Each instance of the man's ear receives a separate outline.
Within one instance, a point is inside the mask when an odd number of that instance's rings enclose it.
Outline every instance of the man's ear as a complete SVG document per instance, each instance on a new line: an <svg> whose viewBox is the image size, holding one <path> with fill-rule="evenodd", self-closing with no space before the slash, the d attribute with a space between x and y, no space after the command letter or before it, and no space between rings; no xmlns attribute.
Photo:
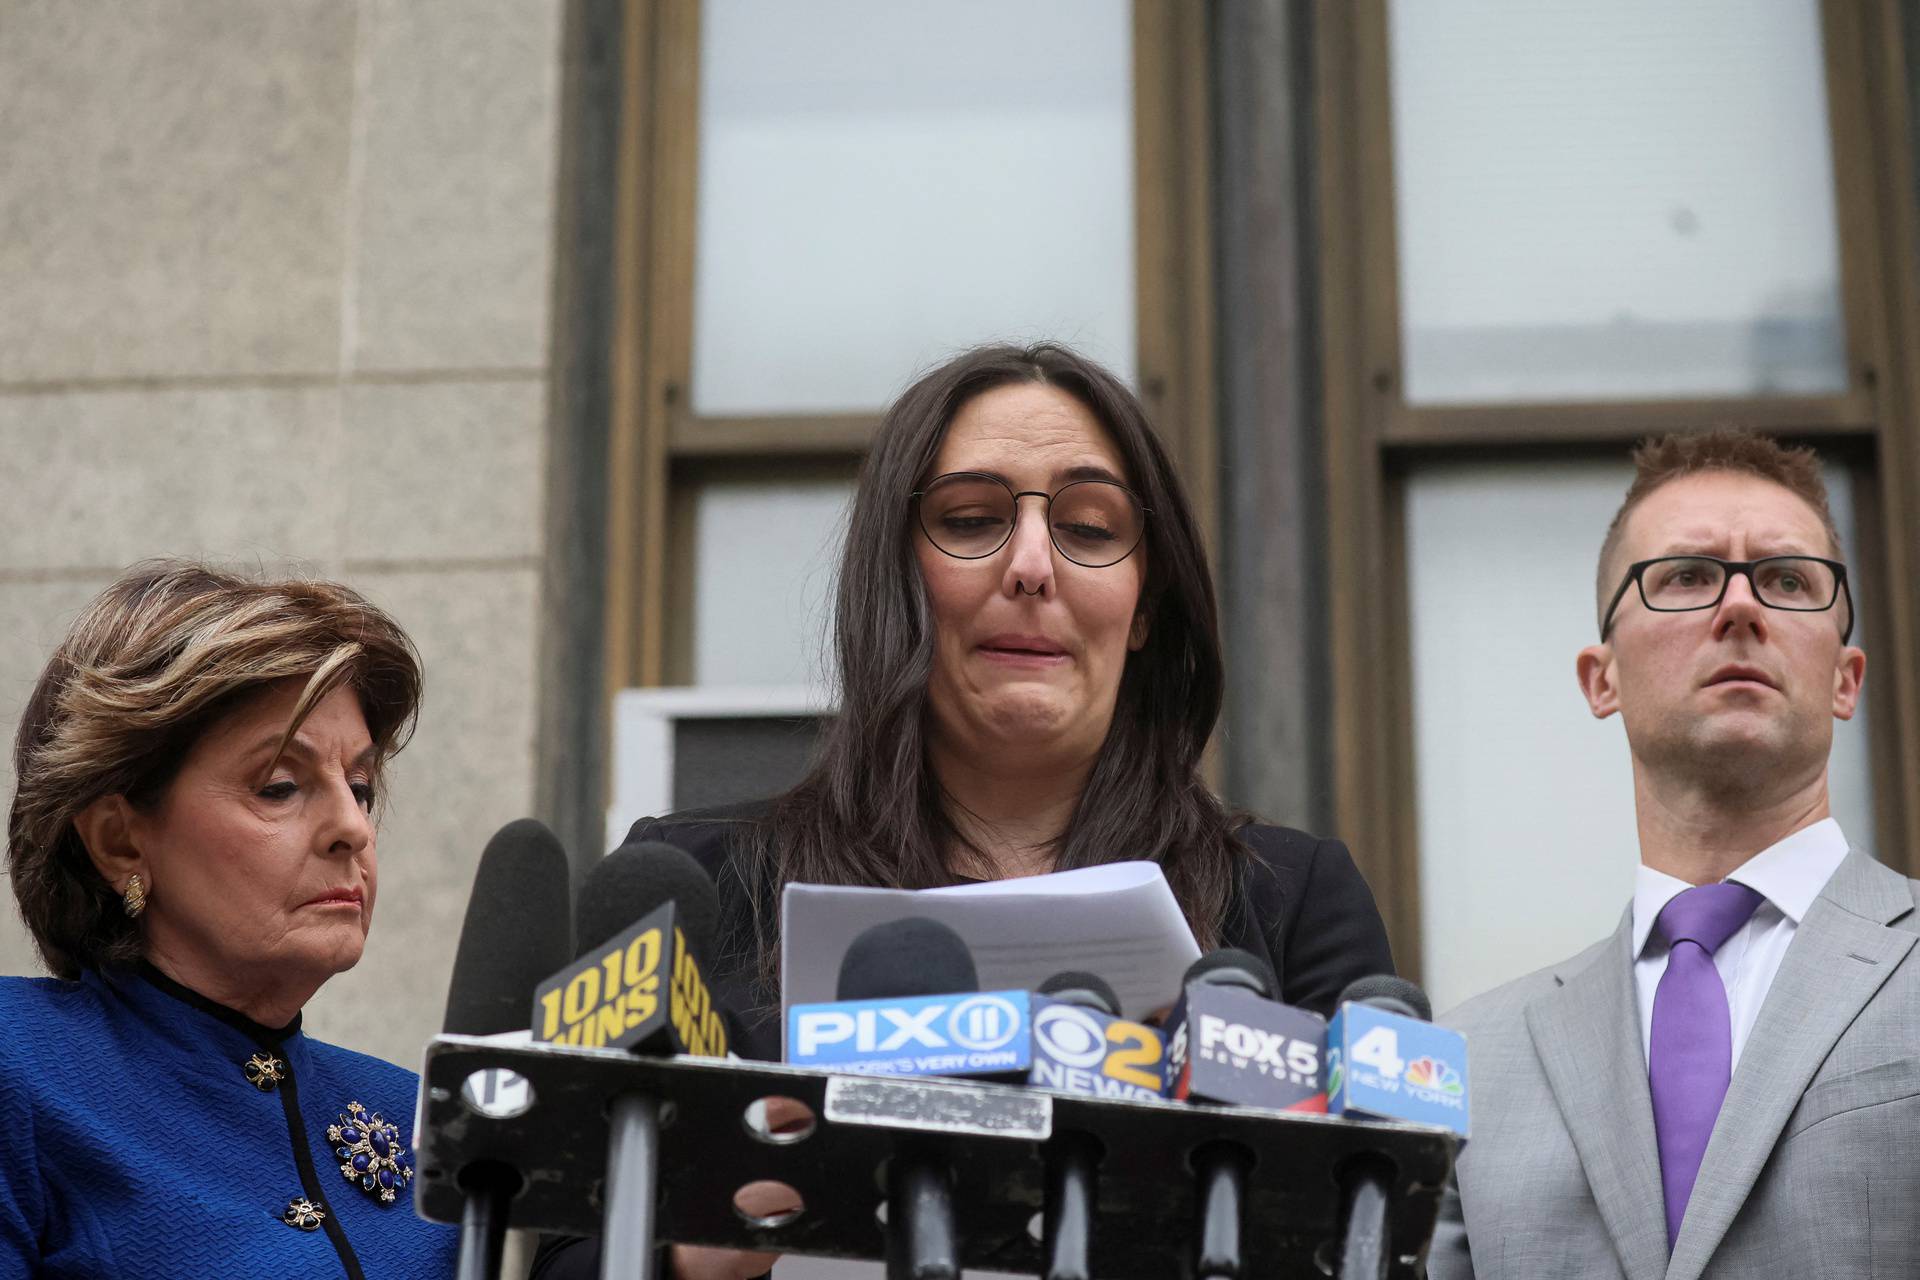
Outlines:
<svg viewBox="0 0 1920 1280"><path fill-rule="evenodd" d="M116 892L123 891L128 877L137 872L151 889L151 874L137 841L135 830L135 811L125 796L116 794L97 798L74 817L74 825L95 867Z"/></svg>
<svg viewBox="0 0 1920 1280"><path fill-rule="evenodd" d="M1127 646L1129 651L1138 652L1144 645L1149 635L1149 621L1146 609L1140 608L1134 615L1129 632Z"/></svg>
<svg viewBox="0 0 1920 1280"><path fill-rule="evenodd" d="M1839 720L1850 720L1856 711L1864 679L1866 656L1863 650L1847 644L1841 648L1836 666L1833 714Z"/></svg>
<svg viewBox="0 0 1920 1280"><path fill-rule="evenodd" d="M1595 718L1603 719L1619 711L1618 688L1610 645L1602 642L1582 649L1576 659L1577 676L1583 693Z"/></svg>

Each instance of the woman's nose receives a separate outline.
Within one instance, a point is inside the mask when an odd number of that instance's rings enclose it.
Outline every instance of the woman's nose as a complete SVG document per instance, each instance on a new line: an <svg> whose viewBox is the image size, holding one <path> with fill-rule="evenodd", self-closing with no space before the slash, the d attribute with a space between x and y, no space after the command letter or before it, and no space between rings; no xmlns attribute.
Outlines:
<svg viewBox="0 0 1920 1280"><path fill-rule="evenodd" d="M327 791L326 811L320 835L323 847L329 850L339 850L350 853L363 849L373 839L373 816L362 804L351 786L343 781L336 786L330 786Z"/></svg>
<svg viewBox="0 0 1920 1280"><path fill-rule="evenodd" d="M1022 506L1009 539L1007 566L1004 585L1007 592L1036 596L1051 594L1054 582L1053 547L1047 525L1047 503L1045 497L1037 495L1023 495L1018 501Z"/></svg>

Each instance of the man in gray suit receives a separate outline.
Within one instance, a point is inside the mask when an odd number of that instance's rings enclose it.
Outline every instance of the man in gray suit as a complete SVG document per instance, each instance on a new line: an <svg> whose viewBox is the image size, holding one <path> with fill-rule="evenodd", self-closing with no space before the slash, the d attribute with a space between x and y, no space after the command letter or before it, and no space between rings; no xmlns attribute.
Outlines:
<svg viewBox="0 0 1920 1280"><path fill-rule="evenodd" d="M1467 1033L1474 1095L1474 1137L1461 1157L1428 1265L1437 1280L1561 1277L1693 1280L1697 1277L1920 1277L1920 959L1914 959L1920 886L1872 860L1830 818L1827 769L1834 721L1853 715L1864 674L1865 654L1849 644L1854 607L1815 459L1743 432L1718 432L1651 442L1634 455L1638 471L1600 556L1600 642L1578 654L1577 675L1594 716L1622 715L1631 751L1640 860L1634 897L1613 935L1566 961L1480 996L1441 1020Z"/></svg>

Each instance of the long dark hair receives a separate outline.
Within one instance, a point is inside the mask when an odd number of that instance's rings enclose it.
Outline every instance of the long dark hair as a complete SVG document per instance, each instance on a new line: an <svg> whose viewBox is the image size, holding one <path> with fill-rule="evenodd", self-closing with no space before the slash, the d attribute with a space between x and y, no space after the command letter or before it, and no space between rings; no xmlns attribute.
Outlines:
<svg viewBox="0 0 1920 1280"><path fill-rule="evenodd" d="M1146 574L1140 604L1150 623L1145 645L1126 659L1111 726L1072 818L1057 843L1054 866L1063 870L1140 857L1158 861L1203 948L1217 942L1246 850L1234 836L1227 813L1196 774L1218 716L1224 691L1215 595L1201 537L1171 461L1135 396L1105 368L1062 346L1044 343L1027 347L995 344L970 350L919 378L887 411L860 474L838 577L834 640L841 698L806 779L775 801L771 813L744 844L760 981L769 990L777 985L776 895L790 881L917 889L953 882L948 850L969 845L951 819L927 757L924 726L934 646L931 614L915 554L912 499L962 404L989 390L1016 382L1054 386L1079 400L1110 435L1149 514L1145 534Z"/></svg>

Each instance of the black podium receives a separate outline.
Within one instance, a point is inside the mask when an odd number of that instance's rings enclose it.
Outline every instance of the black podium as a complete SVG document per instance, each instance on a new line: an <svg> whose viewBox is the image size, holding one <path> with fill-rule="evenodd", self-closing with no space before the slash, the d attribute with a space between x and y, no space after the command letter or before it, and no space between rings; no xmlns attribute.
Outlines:
<svg viewBox="0 0 1920 1280"><path fill-rule="evenodd" d="M1432 1232L1457 1140L1445 1129L1294 1113L1056 1095L1019 1087L940 1079L832 1075L811 1069L703 1058L657 1058L555 1045L508 1046L447 1035L427 1047L416 1161L417 1209L431 1220L459 1223L464 1206L460 1172L483 1160L510 1165L524 1181L508 1212L511 1226L580 1235L600 1233L611 1099L638 1092L660 1101L658 1235L671 1241L879 1261L886 1256L885 1163L903 1140L934 1153L950 1168L961 1258L966 1268L1033 1273L1041 1269L1040 1230L1048 1145L1057 1135L1086 1134L1100 1150L1090 1269L1104 1280L1165 1280L1191 1273L1197 1210L1192 1153L1228 1141L1250 1152L1244 1254L1249 1277L1331 1276L1337 1268L1343 1226L1340 1175L1365 1160L1389 1167L1388 1234L1392 1275L1412 1278ZM735 1190L755 1180L778 1180L799 1191L806 1210L779 1226L750 1222L732 1207ZM756 1100L794 1098L812 1110L815 1123L805 1134L771 1134L750 1122ZM530 1086L523 1108L508 1116L475 1101L486 1071L513 1071Z"/></svg>

